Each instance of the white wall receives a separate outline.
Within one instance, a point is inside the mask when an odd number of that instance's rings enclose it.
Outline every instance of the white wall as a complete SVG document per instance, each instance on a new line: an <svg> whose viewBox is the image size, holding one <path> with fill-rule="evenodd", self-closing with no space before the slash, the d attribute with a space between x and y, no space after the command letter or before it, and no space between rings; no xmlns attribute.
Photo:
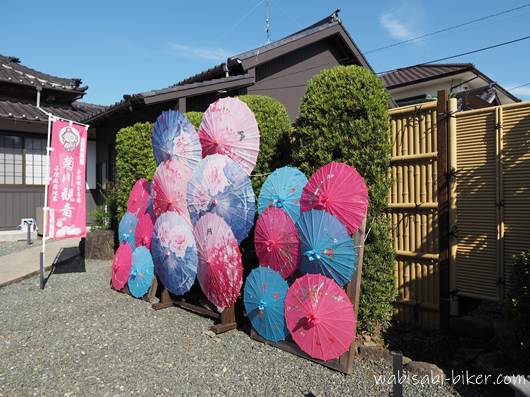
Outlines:
<svg viewBox="0 0 530 397"><path fill-rule="evenodd" d="M86 172L86 189L96 189L96 141L88 141Z"/></svg>

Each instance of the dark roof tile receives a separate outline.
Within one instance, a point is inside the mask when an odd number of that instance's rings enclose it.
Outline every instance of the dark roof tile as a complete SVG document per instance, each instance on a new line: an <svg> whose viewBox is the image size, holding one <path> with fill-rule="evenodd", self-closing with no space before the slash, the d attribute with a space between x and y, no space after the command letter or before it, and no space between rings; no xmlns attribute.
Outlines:
<svg viewBox="0 0 530 397"><path fill-rule="evenodd" d="M48 119L45 114L37 108L34 104L26 102L16 102L4 100L0 100L0 117L22 120L44 121ZM81 121L101 111L106 107L77 101L69 105L54 105L50 106L46 105L41 107L46 111L50 112L56 116L66 118L75 121Z"/></svg>
<svg viewBox="0 0 530 397"><path fill-rule="evenodd" d="M380 76L387 88L393 88L397 86L401 86L438 78L448 75L455 74L475 69L474 65L471 63L454 63L450 64L437 64L417 65L401 68L385 73Z"/></svg>

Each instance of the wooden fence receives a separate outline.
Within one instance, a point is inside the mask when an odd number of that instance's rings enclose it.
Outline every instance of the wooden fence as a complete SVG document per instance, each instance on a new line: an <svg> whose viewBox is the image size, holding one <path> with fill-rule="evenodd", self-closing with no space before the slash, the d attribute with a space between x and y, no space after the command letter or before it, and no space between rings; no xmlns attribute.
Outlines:
<svg viewBox="0 0 530 397"><path fill-rule="evenodd" d="M399 295L394 316L400 321L431 329L446 326L449 315L459 315L459 301L466 298L499 300L505 297L509 284L512 256L524 249L530 249L530 102L456 113L456 99L446 99L446 94L439 93L439 100L390 110L390 134L392 145L390 173L392 183L389 198L389 216L391 220L393 245L396 252L395 285Z"/></svg>

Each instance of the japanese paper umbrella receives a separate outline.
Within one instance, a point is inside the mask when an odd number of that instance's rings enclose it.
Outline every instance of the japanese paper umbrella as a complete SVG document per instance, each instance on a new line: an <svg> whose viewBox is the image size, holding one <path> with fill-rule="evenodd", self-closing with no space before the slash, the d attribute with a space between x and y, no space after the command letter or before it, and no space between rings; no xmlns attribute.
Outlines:
<svg viewBox="0 0 530 397"><path fill-rule="evenodd" d="M130 212L126 212L121 219L118 227L119 239L120 243L125 242L129 243L133 249L136 247L135 242L135 233L136 227L138 220L137 216Z"/></svg>
<svg viewBox="0 0 530 397"><path fill-rule="evenodd" d="M191 220L194 225L205 213L214 213L220 216L231 228L239 243L246 238L254 222L255 208L255 197L249 178L237 163L224 155L215 154L205 157L194 170L189 183L187 194L188 208Z"/></svg>
<svg viewBox="0 0 530 397"><path fill-rule="evenodd" d="M112 264L112 274L111 279L113 288L117 290L123 289L126 284L131 270L133 248L128 243L124 242L125 243L121 243L115 253Z"/></svg>
<svg viewBox="0 0 530 397"><path fill-rule="evenodd" d="M189 120L178 111L170 110L164 112L157 118L152 131L152 143L154 156L157 164L169 159L179 160L184 167L191 171L202 158L201 151L202 151L200 141L195 129Z"/></svg>
<svg viewBox="0 0 530 397"><path fill-rule="evenodd" d="M301 259L300 270L304 273L319 273L334 279L341 286L345 285L351 278L356 267L357 251L354 245L353 241L346 228L336 217L324 211L318 210L312 210L302 214L297 225L300 241Z"/></svg>
<svg viewBox="0 0 530 397"><path fill-rule="evenodd" d="M368 201L368 191L363 177L357 172L355 168L343 163L332 162L318 169L309 180L303 191L301 199L301 208L302 212L314 209L324 210L336 216L341 222L345 224L350 234L354 234L361 225L367 213Z"/></svg>
<svg viewBox="0 0 530 397"><path fill-rule="evenodd" d="M284 301L288 288L287 282L275 271L266 267L258 267L252 271L246 279L244 290L244 303L247 315L251 322L254 329L264 338L273 341L284 341L288 333L285 321L284 308Z"/></svg>
<svg viewBox="0 0 530 397"><path fill-rule="evenodd" d="M148 212L149 207L150 195L150 183L144 178L140 178L142 179L137 180L133 186L129 195L127 206L127 211L134 214L138 216L139 215Z"/></svg>
<svg viewBox="0 0 530 397"><path fill-rule="evenodd" d="M353 307L347 295L333 280L318 274L308 274L297 279L288 290L285 300L285 315L287 327L293 339L302 350L314 358L326 361L337 358L349 349L351 344L355 337L356 321Z"/></svg>
<svg viewBox="0 0 530 397"><path fill-rule="evenodd" d="M152 284L154 276L154 266L151 254L148 248L141 246L132 251L132 265L129 277L128 278L128 288L131 294L136 298L140 298L148 292Z"/></svg>
<svg viewBox="0 0 530 397"><path fill-rule="evenodd" d="M226 155L238 162L246 173L250 175L255 166L259 151L260 135L257 122L253 113L244 102L236 98L228 97L219 99L210 105L204 114L198 133L202 147L203 157L217 153Z"/></svg>
<svg viewBox="0 0 530 397"><path fill-rule="evenodd" d="M148 213L144 213L140 215L139 214L134 237L136 247L144 246L150 249L151 243L154 227L153 221L151 215Z"/></svg>
<svg viewBox="0 0 530 397"><path fill-rule="evenodd" d="M283 209L296 223L300 215L300 200L303 189L307 182L307 177L299 170L293 167L283 167L276 170L269 175L263 184L260 191L258 202L258 210L261 214L266 208L275 207Z"/></svg>
<svg viewBox="0 0 530 397"><path fill-rule="evenodd" d="M182 295L189 291L194 282L197 270L197 252L192 230L191 226L185 218L175 212L166 212L159 217L156 222L151 245L151 251L154 263L155 273L160 279L164 287L176 295Z"/></svg>
<svg viewBox="0 0 530 397"><path fill-rule="evenodd" d="M202 290L210 302L222 309L233 305L240 294L243 270L240 252L237 241L229 225L218 215L211 213L207 213L199 219L194 228L193 232L197 246L198 258L197 278Z"/></svg>
<svg viewBox="0 0 530 397"><path fill-rule="evenodd" d="M152 193L153 199L153 211L156 218L164 212L168 212L175 211L189 220L189 215L187 207L186 197L189 179L191 175L191 171L177 160L166 160L158 166L153 177Z"/></svg>
<svg viewBox="0 0 530 397"><path fill-rule="evenodd" d="M275 270L284 278L288 278L298 268L300 258L299 254L300 246L297 229L291 218L283 211L280 208L272 207L266 209L258 218L254 232L254 242L259 263L263 266L268 266Z"/></svg>

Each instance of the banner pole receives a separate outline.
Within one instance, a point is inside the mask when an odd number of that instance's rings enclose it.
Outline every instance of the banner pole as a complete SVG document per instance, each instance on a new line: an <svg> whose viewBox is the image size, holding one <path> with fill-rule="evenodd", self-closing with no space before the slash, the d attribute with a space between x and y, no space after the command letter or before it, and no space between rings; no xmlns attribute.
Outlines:
<svg viewBox="0 0 530 397"><path fill-rule="evenodd" d="M48 219L48 188L51 175L50 164L50 151L51 131L52 115L48 113L48 129L47 136L46 157L47 161L46 165L47 171L45 181L44 203L43 212L43 223L42 242L42 246L40 256L40 288L43 289L44 287L45 258L46 248L47 221Z"/></svg>

